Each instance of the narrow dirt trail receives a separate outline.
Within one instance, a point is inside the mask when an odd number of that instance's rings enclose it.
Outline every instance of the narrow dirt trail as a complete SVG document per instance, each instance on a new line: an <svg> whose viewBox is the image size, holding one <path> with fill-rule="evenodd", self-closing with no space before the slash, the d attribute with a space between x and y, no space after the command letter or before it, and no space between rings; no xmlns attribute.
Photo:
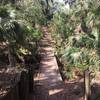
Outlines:
<svg viewBox="0 0 100 100"><path fill-rule="evenodd" d="M44 37L41 39L39 45L40 43L40 54L41 58L40 65L40 73L36 79L35 80L36 83L34 84L36 85L35 90L35 94L33 95L32 93L32 98L29 100L83 100L78 98L80 97L78 97L78 96L74 94L72 95L73 94L69 91L72 89L72 85L70 84L68 84L68 89L67 87L63 82L61 76L59 72L58 67L55 56L54 55L54 49L52 47L52 41L51 34L48 32L46 27L43 28L44 33Z"/></svg>

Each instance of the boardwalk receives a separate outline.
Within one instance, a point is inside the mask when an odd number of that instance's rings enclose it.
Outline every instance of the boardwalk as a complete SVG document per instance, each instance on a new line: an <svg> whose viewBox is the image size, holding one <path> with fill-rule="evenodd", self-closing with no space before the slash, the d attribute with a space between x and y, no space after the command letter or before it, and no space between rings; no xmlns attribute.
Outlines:
<svg viewBox="0 0 100 100"><path fill-rule="evenodd" d="M69 84L65 86L65 84L63 82L59 72L56 60L54 56L54 49L53 51L51 40L52 42L51 35L47 32L47 28L44 27L43 29L44 31L44 36L42 40L40 42L40 53L41 57L40 68L40 73L36 79L35 78L36 83L35 92L34 96L32 93L32 97L31 100L81 100L83 99L79 99L79 97L75 94L71 95L73 94L71 93L73 89L72 84ZM66 87L68 86L69 88Z"/></svg>

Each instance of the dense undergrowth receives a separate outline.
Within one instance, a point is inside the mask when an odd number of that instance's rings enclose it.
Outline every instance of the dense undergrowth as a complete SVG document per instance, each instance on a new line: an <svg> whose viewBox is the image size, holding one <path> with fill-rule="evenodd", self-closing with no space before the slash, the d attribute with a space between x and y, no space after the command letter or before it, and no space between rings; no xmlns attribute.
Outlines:
<svg viewBox="0 0 100 100"><path fill-rule="evenodd" d="M40 39L43 37L42 26L48 26L48 28L52 35L52 39L54 40L54 48L55 56L56 56L59 67L59 69L64 79L71 79L82 78L83 76L84 71L88 69L91 73L92 73L93 77L97 74L100 78L100 0L62 0L64 2L59 2L60 0L1 0L0 3L0 76L1 74L0 79L6 79L5 77L1 78L3 74L4 77L5 75L4 70L1 69L4 68L7 75L8 76L10 76L6 81L10 81L8 79L15 80L14 73L14 71L16 75L16 67L18 68L17 72L20 72L22 70L21 67L28 68L29 73L31 73L31 79L30 79L33 83L33 76L34 68L38 68L40 57L38 54L38 50L39 46L38 44ZM0 92L2 91L1 86L2 88L1 83L0 86ZM8 71L10 74L8 75Z"/></svg>
<svg viewBox="0 0 100 100"><path fill-rule="evenodd" d="M33 79L35 72L35 70L39 68L39 64L40 58L38 54L38 47L39 47L38 43L39 41L42 37L43 36L43 32L41 31L41 27L45 22L45 17L41 9L41 6L38 1L33 2L33 0L1 0L0 3L0 98L2 98L6 100L16 100L25 100L29 99L29 93L32 92L33 92ZM17 91L16 89L17 86Z"/></svg>
<svg viewBox="0 0 100 100"><path fill-rule="evenodd" d="M95 0L89 1L86 0L82 1L78 0L71 2L68 4L63 2L62 4L58 3L55 1L46 1L42 0L38 1L38 0L34 1L30 0L28 2L24 0L14 2L3 0L2 0L0 4L0 45L1 49L0 49L2 53L0 55L1 60L0 61L1 65L3 63L9 64L11 66L15 66L17 62L18 63L34 63L38 62L37 57L38 59L38 42L40 38L41 38L43 34L41 30L41 26L44 25L48 25L50 30L52 34L52 36L55 42L54 46L55 50L55 54L59 59L61 63L63 66L61 67L62 73L66 76L70 78L74 76L75 75L72 75L73 70L77 69L80 75L83 70L84 70L88 68L91 70L99 69L100 65L100 38L99 40L100 34L100 11L99 13L100 7L100 2Z"/></svg>
<svg viewBox="0 0 100 100"><path fill-rule="evenodd" d="M42 36L43 35L41 30L38 26L43 24L45 20L45 18L41 10L41 5L36 1L34 2L31 0L27 2L28 1L18 1L14 3L14 2L3 0L0 4L0 46L1 50L0 57L1 58L0 61L1 65L3 63L8 64L13 67L16 65L14 64L21 63L23 64L28 63L32 63L36 64L37 60L38 41Z"/></svg>
<svg viewBox="0 0 100 100"><path fill-rule="evenodd" d="M91 0L83 0L85 1L76 0L76 2L72 5L67 7L66 11L61 12L63 11L56 12L54 13L53 18L50 23L50 29L53 34L52 35L53 38L56 42L54 46L55 50L55 55L59 58L63 68L61 68L62 72L66 77L67 79L72 78L78 75L81 76L83 75L83 71L87 69L88 68L93 72L95 72L95 69L99 71L100 63L100 44L99 46L100 40L100 11L99 13L100 7L100 1L96 0L89 1Z"/></svg>

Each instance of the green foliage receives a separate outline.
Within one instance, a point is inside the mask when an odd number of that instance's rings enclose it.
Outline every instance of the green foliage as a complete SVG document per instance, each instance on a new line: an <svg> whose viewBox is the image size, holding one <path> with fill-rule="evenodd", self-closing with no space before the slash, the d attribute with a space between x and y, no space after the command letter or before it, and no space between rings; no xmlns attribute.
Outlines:
<svg viewBox="0 0 100 100"><path fill-rule="evenodd" d="M45 18L44 14L43 16L42 8L40 4L37 0L34 2L33 1L33 0L28 1L28 2L24 0L21 0L21 1L17 3L17 8L20 9L20 13L22 13L18 15L20 16L18 17L23 18L29 22L33 23L33 25L36 24L44 24L46 19Z"/></svg>
<svg viewBox="0 0 100 100"><path fill-rule="evenodd" d="M36 47L38 40L42 37L42 33L40 29L41 28L37 28L36 25L40 25L44 24L45 19L43 14L42 13L41 7L37 1L35 2L34 2L31 0L27 2L22 0L20 2L16 2L16 4L8 4L10 3L4 4L0 3L0 43L6 42L5 43L6 45L10 44L10 49L12 49L12 55L17 56L22 59L25 55L33 55L33 59L36 56L34 56L37 52L37 45Z"/></svg>
<svg viewBox="0 0 100 100"><path fill-rule="evenodd" d="M89 67L100 67L100 59L98 51L100 47L99 45L100 39L99 40L100 32L100 1L96 0L76 0L76 2L70 7L69 12L70 13L59 12L55 13L52 20L50 27L52 34L53 37L56 42L55 51L60 58L61 56L61 60L64 65L64 66L69 67L78 67L82 69L85 69Z"/></svg>

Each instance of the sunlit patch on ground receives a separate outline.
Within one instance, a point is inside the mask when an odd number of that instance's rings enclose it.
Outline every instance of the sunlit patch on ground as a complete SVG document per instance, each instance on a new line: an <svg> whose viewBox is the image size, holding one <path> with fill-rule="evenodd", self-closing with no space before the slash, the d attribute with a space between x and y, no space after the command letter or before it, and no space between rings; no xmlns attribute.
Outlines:
<svg viewBox="0 0 100 100"><path fill-rule="evenodd" d="M51 89L53 90L49 90L49 94L50 96L61 92L64 90L62 89Z"/></svg>

